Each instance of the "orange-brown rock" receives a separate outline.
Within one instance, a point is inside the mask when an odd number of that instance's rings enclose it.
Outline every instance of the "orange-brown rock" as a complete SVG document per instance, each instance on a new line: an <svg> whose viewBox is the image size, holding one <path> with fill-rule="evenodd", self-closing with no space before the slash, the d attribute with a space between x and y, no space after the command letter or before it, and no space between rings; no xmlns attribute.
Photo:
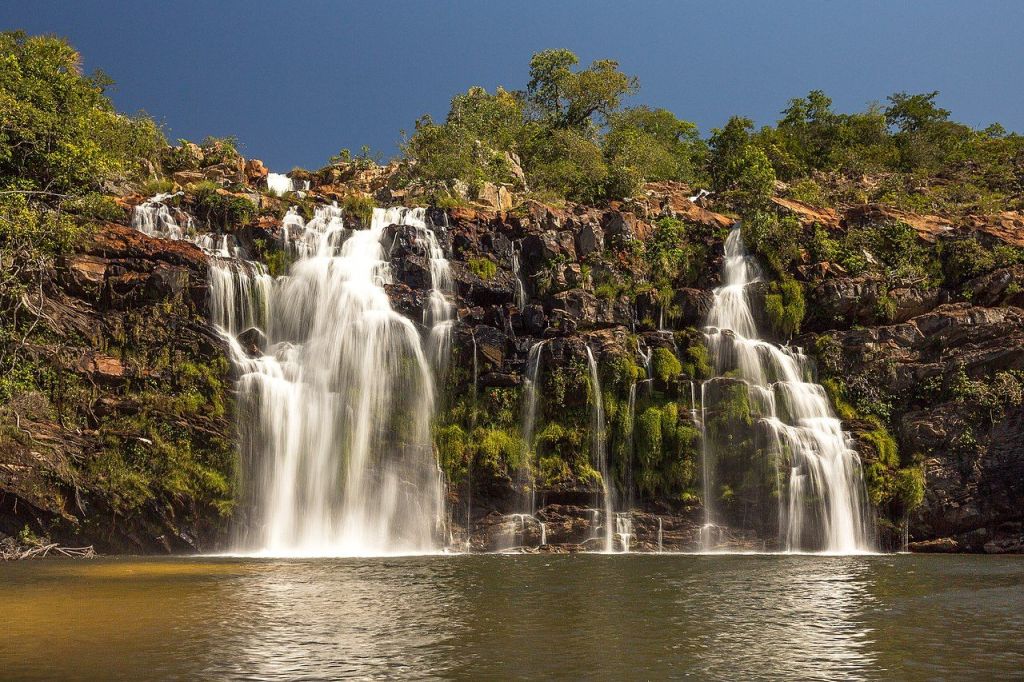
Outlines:
<svg viewBox="0 0 1024 682"><path fill-rule="evenodd" d="M259 186L266 178L269 173L269 171L260 159L250 159L245 164L245 174L247 182L252 186Z"/></svg>
<svg viewBox="0 0 1024 682"><path fill-rule="evenodd" d="M930 243L935 242L938 236L952 230L954 226L949 219L934 215L923 215L915 214L880 204L866 204L848 208L844 216L842 224L847 225L859 223L894 221L905 223L916 231L921 239Z"/></svg>
<svg viewBox="0 0 1024 682"><path fill-rule="evenodd" d="M120 359L97 352L87 352L78 360L78 369L83 372L94 375L98 375L104 378L114 379L123 377L127 371Z"/></svg>
<svg viewBox="0 0 1024 682"><path fill-rule="evenodd" d="M826 228L835 230L840 228L840 216L834 209L817 207L802 201L778 197L772 197L772 202L784 211L795 216L803 226L809 226L816 223Z"/></svg>
<svg viewBox="0 0 1024 682"><path fill-rule="evenodd" d="M689 186L683 183L670 181L664 181L653 183L648 183L643 187L644 195L640 201L651 218L661 215L670 215L685 221L697 223L717 228L727 228L735 222L733 218L708 210L690 200L691 190Z"/></svg>

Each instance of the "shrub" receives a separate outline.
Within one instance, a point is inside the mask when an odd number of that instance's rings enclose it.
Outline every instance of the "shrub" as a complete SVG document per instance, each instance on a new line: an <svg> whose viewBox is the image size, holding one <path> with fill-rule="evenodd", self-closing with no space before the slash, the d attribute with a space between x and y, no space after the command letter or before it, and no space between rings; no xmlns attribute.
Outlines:
<svg viewBox="0 0 1024 682"><path fill-rule="evenodd" d="M351 216L359 220L362 225L368 226L371 222L375 203L371 196L363 194L347 194L342 201L342 207L346 215Z"/></svg>
<svg viewBox="0 0 1024 682"><path fill-rule="evenodd" d="M202 182L192 187L193 199L193 210L196 216L210 225L225 229L241 226L251 221L257 214L257 208L251 201L243 197L233 195L229 193L210 182Z"/></svg>
<svg viewBox="0 0 1024 682"><path fill-rule="evenodd" d="M102 73L86 76L81 74L79 54L64 40L48 36L28 36L21 32L0 33L0 120L4 121L0 135L0 179L17 178L26 188L62 193L76 193L97 188L103 180L138 177L143 159L154 160L166 142L158 127L147 116L131 117L116 113L105 92L112 82Z"/></svg>

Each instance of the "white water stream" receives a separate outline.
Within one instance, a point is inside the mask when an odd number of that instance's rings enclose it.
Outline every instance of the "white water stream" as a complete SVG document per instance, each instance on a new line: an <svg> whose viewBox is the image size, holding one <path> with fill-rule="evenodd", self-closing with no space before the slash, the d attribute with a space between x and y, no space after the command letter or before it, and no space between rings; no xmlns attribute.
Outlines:
<svg viewBox="0 0 1024 682"><path fill-rule="evenodd" d="M779 478L778 522L780 547L786 551L863 552L872 550L872 531L859 458L831 408L823 387L810 381L810 368L806 357L797 349L782 347L760 339L749 304L747 285L760 281L758 266L745 252L739 227L733 227L725 243L722 285L714 290L714 302L708 315L706 338L718 377L728 374L746 383L752 417L771 434L766 449ZM720 521L716 498L719 481L715 481L717 459L728 455L705 445L703 466L706 525L702 536L703 550L716 549L715 527ZM702 426L711 407L705 404L702 386Z"/></svg>
<svg viewBox="0 0 1024 682"><path fill-rule="evenodd" d="M375 210L369 230L348 230L336 205L317 208L314 218L305 224L295 212L287 216L285 234L298 258L287 277L277 279L268 298L265 320L241 314L264 289L257 289L237 261L216 260L210 265L214 321L227 338L238 373L239 417L243 457L243 490L247 491L248 531L239 539L240 550L272 555L323 556L405 554L435 551L444 535L442 482L432 449L430 425L434 404L433 378L415 324L392 309L384 287L392 278L381 241L386 225L406 223L426 231L419 214L403 209ZM259 356L249 357L236 339L238 334L261 322L264 341Z"/></svg>

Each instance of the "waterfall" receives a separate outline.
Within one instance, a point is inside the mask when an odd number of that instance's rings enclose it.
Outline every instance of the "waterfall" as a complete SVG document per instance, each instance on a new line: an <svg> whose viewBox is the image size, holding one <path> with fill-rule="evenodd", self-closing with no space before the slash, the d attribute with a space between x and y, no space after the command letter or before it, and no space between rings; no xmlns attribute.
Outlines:
<svg viewBox="0 0 1024 682"><path fill-rule="evenodd" d="M524 309L527 303L527 297L524 283L521 275L520 252L520 248L517 244L513 249L512 254L512 265L516 278L516 289L515 302L520 311Z"/></svg>
<svg viewBox="0 0 1024 682"><path fill-rule="evenodd" d="M267 176L267 187L273 193L279 196L289 192L298 192L307 191L310 186L309 181L302 181L292 178L286 174L282 174L270 172Z"/></svg>
<svg viewBox="0 0 1024 682"><path fill-rule="evenodd" d="M634 533L632 515L629 513L616 513L615 520L616 533L619 537L624 553L629 553L632 539Z"/></svg>
<svg viewBox="0 0 1024 682"><path fill-rule="evenodd" d="M442 377L446 368L450 352L453 321L453 305L449 302L454 293L454 285L449 263L434 231L427 224L424 208L414 209L402 209L400 216L400 224L413 226L416 230L418 240L424 245L424 250L429 262L429 270L431 277L431 290L428 306L424 313L424 323L429 329L429 342L430 356L438 379Z"/></svg>
<svg viewBox="0 0 1024 682"><path fill-rule="evenodd" d="M750 414L760 433L766 433L767 465L775 470L779 543L787 551L821 550L838 554L871 550L869 517L859 458L833 412L823 388L808 380L811 373L807 358L797 349L777 346L759 338L747 295L747 285L761 280L757 265L745 252L738 224L731 230L725 243L722 283L714 292L714 301L707 318L706 340L718 377L702 385L702 421L706 428L708 417L704 389L715 381L726 387L737 380L745 384ZM735 464L736 454L709 442L704 447L706 527L710 530L716 518L712 515L714 484L724 485L728 460ZM729 481L737 487L746 484L735 477ZM748 473L756 478L757 472L748 468ZM770 500L772 493L761 495Z"/></svg>
<svg viewBox="0 0 1024 682"><path fill-rule="evenodd" d="M657 542L658 551L659 553L663 552L663 522L662 517L659 516L658 519Z"/></svg>
<svg viewBox="0 0 1024 682"><path fill-rule="evenodd" d="M432 449L430 425L434 402L433 378L415 324L393 310L383 286L392 280L381 242L386 225L403 222L408 211L375 209L369 230L346 230L337 206L320 207L307 225L293 212L287 222L298 258L287 277L278 278L267 298L264 346L256 357L249 357L235 338L242 325L257 319L241 311L256 308L239 278L239 269L219 259L210 264L214 320L230 345L238 379L238 406L248 530L240 539L240 549L271 555L325 556L432 552L443 535L442 481Z"/></svg>
<svg viewBox="0 0 1024 682"><path fill-rule="evenodd" d="M193 226L191 217L183 213L176 218L172 213L170 207L166 205L166 201L182 193L173 194L166 193L157 195L134 207L131 223L133 228L153 237L175 240L186 239ZM183 217L184 225L178 222Z"/></svg>
<svg viewBox="0 0 1024 682"><path fill-rule="evenodd" d="M540 373L542 351L545 341L541 341L532 345L528 352L524 382L523 402L521 417L521 464L517 477L518 487L522 490L529 488L529 495L524 495L523 507L528 507L525 511L531 514L535 511L536 506L535 493L535 478L531 461L531 454L536 425L536 416L538 401L538 384Z"/></svg>
<svg viewBox="0 0 1024 682"><path fill-rule="evenodd" d="M595 464L598 468L602 481L602 493L604 514L603 519L605 542L605 552L611 553L614 549L614 539L612 493L608 463L606 439L605 418L602 396L597 364L590 347L586 346L590 375L592 395L591 408L592 456Z"/></svg>

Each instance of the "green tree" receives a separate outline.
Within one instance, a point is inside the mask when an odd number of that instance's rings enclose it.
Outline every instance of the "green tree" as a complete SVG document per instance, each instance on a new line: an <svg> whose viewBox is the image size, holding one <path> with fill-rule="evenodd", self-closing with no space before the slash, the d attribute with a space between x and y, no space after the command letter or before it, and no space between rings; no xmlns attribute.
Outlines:
<svg viewBox="0 0 1024 682"><path fill-rule="evenodd" d="M0 33L0 180L5 186L61 193L78 193L97 188L103 180L136 176L143 169L139 161L156 159L158 153L167 143L152 119L145 117L129 117L117 113L104 93L111 82L102 72L87 76L81 74L79 54L64 40L47 36L30 37L21 32Z"/></svg>
<svg viewBox="0 0 1024 682"><path fill-rule="evenodd" d="M603 147L613 181L608 190L609 196L618 197L631 195L644 181L677 180L694 183L706 152L706 146L700 138L695 124L677 118L666 109L653 110L646 107L636 107L613 114L609 119L609 129L603 140Z"/></svg>
<svg viewBox="0 0 1024 682"><path fill-rule="evenodd" d="M554 128L586 129L596 119L601 125L620 107L623 98L636 92L639 87L638 78L620 72L615 60L597 60L584 70L572 71L580 59L572 52L565 49L551 49L534 54L530 63L530 79L527 86L526 97L535 117L547 122Z"/></svg>

